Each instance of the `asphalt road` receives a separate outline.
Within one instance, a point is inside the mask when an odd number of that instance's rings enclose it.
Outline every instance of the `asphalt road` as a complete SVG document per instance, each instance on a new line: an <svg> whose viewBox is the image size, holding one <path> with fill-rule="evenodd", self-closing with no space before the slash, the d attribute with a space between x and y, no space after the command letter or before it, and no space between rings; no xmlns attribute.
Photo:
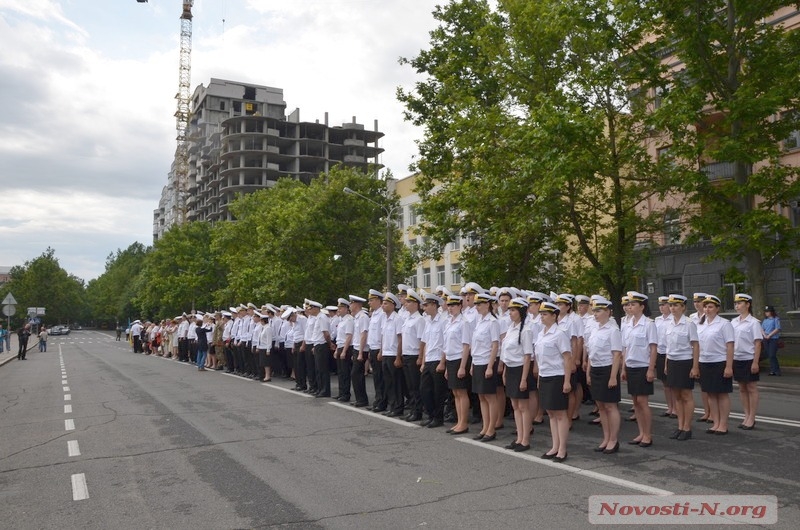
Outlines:
<svg viewBox="0 0 800 530"><path fill-rule="evenodd" d="M285 527L292 528L588 528L588 500L590 495L693 494L776 495L779 503L778 522L767 528L796 528L800 515L800 482L797 456L800 445L800 391L786 379L764 378L760 421L752 432L732 428L728 437L706 435L699 423L691 442L667 440L676 420L656 418L654 446L646 449L624 445L617 455L599 455L591 450L600 440L600 428L586 425L588 407L569 438L569 459L561 465L537 458L551 445L548 427L537 427L531 453L512 453L501 448L511 440L512 423L508 419L496 442L485 444L445 434L443 429L427 429L287 390L294 384L283 380L262 384L215 372L200 372L184 363L131 353L128 344L98 331L76 331L66 337L52 337L46 353L29 354L26 361L14 361L0 368L0 528L179 528L208 529ZM624 422L622 441L635 436L635 424Z"/></svg>

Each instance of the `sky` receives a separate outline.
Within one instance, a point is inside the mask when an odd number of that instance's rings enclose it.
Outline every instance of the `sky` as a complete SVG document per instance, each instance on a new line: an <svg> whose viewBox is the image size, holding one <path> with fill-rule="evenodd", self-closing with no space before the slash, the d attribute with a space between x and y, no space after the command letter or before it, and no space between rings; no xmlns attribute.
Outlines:
<svg viewBox="0 0 800 530"><path fill-rule="evenodd" d="M65 271L88 281L104 273L107 256L136 242L151 246L153 213L157 206L175 151L175 113L178 75L181 0L151 0L146 4L130 0L0 0L0 147L0 266L22 265L51 247ZM403 106L396 99L397 86L409 89L422 78L410 67L399 64L398 57L414 57L429 44L429 33L436 25L432 14L436 0L194 0L191 91L201 83L207 86L212 77L283 88L288 113L299 107L302 121L323 121L326 111L333 126L355 119L370 129L377 118L379 130L385 133L381 162L399 179L408 175L421 131L403 119Z"/></svg>

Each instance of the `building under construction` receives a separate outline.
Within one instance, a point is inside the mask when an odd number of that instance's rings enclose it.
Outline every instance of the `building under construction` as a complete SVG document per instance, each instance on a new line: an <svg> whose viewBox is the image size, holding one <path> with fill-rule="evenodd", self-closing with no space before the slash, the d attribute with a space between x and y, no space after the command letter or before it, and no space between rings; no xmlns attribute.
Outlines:
<svg viewBox="0 0 800 530"><path fill-rule="evenodd" d="M307 183L336 166L380 169L379 156L384 150L377 145L383 133L379 132L377 119L372 130L368 130L354 118L352 122L330 127L326 113L323 121L302 122L298 108L287 116L282 89L212 78L208 86L199 85L192 96L188 133L188 172L185 191L172 180L164 187L158 209L154 211L153 236L156 241L173 225L182 221L217 221L232 220L227 206L238 196L271 186L280 178L293 178Z"/></svg>

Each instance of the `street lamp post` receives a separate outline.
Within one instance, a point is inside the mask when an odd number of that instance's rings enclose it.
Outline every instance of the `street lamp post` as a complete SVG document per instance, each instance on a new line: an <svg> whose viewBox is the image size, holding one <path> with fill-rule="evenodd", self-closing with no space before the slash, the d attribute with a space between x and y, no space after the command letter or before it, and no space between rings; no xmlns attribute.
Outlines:
<svg viewBox="0 0 800 530"><path fill-rule="evenodd" d="M394 215L399 205L388 207L377 202L370 198L355 191L348 187L346 187L342 190L347 194L355 195L375 205L384 211L386 223L386 286L387 290L391 290L392 280L392 224Z"/></svg>

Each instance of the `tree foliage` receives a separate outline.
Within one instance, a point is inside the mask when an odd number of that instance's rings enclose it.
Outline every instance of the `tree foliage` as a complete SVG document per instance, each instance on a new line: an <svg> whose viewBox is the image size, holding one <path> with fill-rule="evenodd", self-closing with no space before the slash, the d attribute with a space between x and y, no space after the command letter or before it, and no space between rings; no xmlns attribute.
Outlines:
<svg viewBox="0 0 800 530"><path fill-rule="evenodd" d="M24 265L12 267L10 271L10 281L0 289L0 298L4 298L10 291L18 303L16 309L15 322L22 322L26 317L27 307L43 307L47 311L41 322L48 325L84 322L88 315L88 306L85 295L83 280L69 273L61 267L53 249L49 247L39 257L26 261Z"/></svg>
<svg viewBox="0 0 800 530"><path fill-rule="evenodd" d="M216 302L223 305L245 301L301 303L307 297L330 303L350 293L361 293L385 283L386 222L383 210L362 198L345 194L342 189L348 187L388 208L396 206L396 198L386 196L386 183L374 176L349 169L335 169L306 185L290 179L281 179L275 186L240 198L230 206L237 222L220 224L215 228L212 247L228 271L226 288L217 293ZM407 251L401 249L397 230L393 229L394 279L404 278L408 274Z"/></svg>
<svg viewBox="0 0 800 530"><path fill-rule="evenodd" d="M431 237L443 244L458 231L477 235L477 244L464 253L467 277L481 282L560 287L564 274L590 270L589 283L617 298L631 286L637 269L635 246L638 235L651 231L653 219L636 214L644 201L660 191L651 186L660 167L647 155L648 130L642 125L645 111L631 88L634 81L657 76L659 63L651 54L635 51L649 25L623 2L584 0L501 1L496 8L486 0L451 1L433 13L441 25L431 33L430 47L414 58L402 60L426 77L410 91L398 90L398 97L406 106L406 117L425 130L420 149L418 186Z"/></svg>
<svg viewBox="0 0 800 530"><path fill-rule="evenodd" d="M103 323L109 326L116 326L117 322L127 323L128 319L138 313L133 304L136 293L136 287L138 280L138 276L143 267L149 249L140 243L136 242L124 250L119 249L107 257L105 271L97 278L89 281L86 288L87 298L91 308L91 314L97 325Z"/></svg>
<svg viewBox="0 0 800 530"><path fill-rule="evenodd" d="M673 155L679 193L687 199L688 224L694 239L704 238L712 241L712 258L742 263L758 308L765 304L765 263L776 258L790 258L800 239L786 213L786 205L800 196L799 168L781 163L783 142L792 131L800 129L797 112L800 94L797 89L800 78L800 34L773 23L776 15L787 3L768 0L716 0L701 2L690 0L649 0L644 3L653 15L654 24L660 31L662 49L674 50L681 63L673 67L660 88L663 95L660 108L653 114L653 123L666 133L664 140Z"/></svg>

